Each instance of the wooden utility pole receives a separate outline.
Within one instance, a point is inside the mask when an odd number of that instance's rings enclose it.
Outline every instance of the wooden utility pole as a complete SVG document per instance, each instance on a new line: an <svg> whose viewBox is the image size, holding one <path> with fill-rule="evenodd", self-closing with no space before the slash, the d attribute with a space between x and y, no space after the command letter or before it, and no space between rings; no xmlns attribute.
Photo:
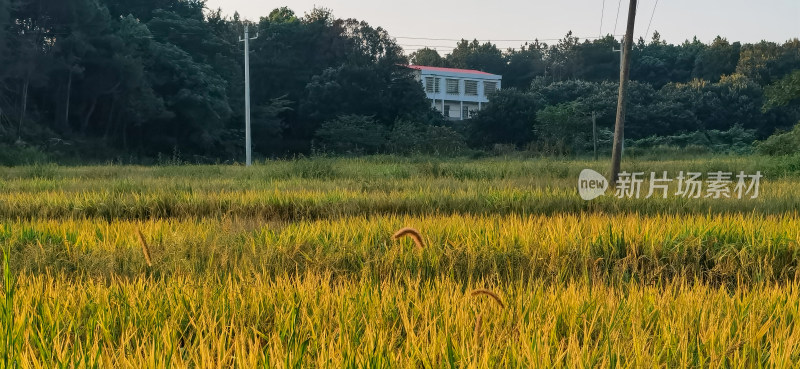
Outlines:
<svg viewBox="0 0 800 369"><path fill-rule="evenodd" d="M616 49L612 48L613 53L614 52L618 52L619 53L620 63L620 73L621 73L623 69L624 63L623 59L625 54L624 51L625 37L623 36L620 40L620 49ZM620 156L624 155L625 144L624 139L625 135L624 134L624 126L621 133L621 138L622 146L621 144Z"/></svg>
<svg viewBox="0 0 800 369"><path fill-rule="evenodd" d="M624 40L622 47L623 52L622 65L620 73L620 78L618 102L612 153L612 163L610 181L615 187L620 170L621 155L627 99L627 90L630 72L630 53L633 42L633 36L637 4L637 0L630 0L626 34Z"/></svg>

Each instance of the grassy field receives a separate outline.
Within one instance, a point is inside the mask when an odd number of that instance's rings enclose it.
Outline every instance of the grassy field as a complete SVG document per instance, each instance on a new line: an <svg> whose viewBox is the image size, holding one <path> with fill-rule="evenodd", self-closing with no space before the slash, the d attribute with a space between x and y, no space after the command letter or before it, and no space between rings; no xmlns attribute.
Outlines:
<svg viewBox="0 0 800 369"><path fill-rule="evenodd" d="M759 199L619 199L609 196L589 202L581 200L576 191L577 176L584 167L604 172L607 163L534 159L441 160L428 158L373 157L362 159L309 159L269 162L250 168L231 166L130 167L126 166L67 167L47 166L4 168L0 173L0 243L3 247L2 367L219 367L329 368L637 367L795 367L800 360L800 216L800 160L753 157L720 157L667 161L628 161L623 170L763 172ZM406 225L421 230L424 246L420 249L409 239L392 240L392 233Z"/></svg>

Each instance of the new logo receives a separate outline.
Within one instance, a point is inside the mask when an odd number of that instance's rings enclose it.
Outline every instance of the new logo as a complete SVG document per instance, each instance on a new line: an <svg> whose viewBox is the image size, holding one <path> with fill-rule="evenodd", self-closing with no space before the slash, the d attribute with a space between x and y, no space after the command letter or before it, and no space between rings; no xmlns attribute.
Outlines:
<svg viewBox="0 0 800 369"><path fill-rule="evenodd" d="M588 201L604 195L609 186L607 179L599 173L590 169L584 169L579 176L578 185L579 193L582 199Z"/></svg>

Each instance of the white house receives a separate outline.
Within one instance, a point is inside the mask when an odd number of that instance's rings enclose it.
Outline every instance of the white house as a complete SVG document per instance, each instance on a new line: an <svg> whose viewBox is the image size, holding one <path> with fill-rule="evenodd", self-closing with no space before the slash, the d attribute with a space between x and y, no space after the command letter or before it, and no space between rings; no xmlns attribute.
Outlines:
<svg viewBox="0 0 800 369"><path fill-rule="evenodd" d="M457 120L469 119L475 112L481 110L484 104L488 102L487 96L501 88L502 76L475 70L458 69L412 65L408 67L415 70L416 79L422 84L427 96L433 107L443 113L446 118Z"/></svg>

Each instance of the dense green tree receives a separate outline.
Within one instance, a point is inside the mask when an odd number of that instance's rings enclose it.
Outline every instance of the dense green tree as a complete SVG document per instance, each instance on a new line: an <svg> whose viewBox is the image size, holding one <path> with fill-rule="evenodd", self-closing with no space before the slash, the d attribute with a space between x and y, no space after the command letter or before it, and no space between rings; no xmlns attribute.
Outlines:
<svg viewBox="0 0 800 369"><path fill-rule="evenodd" d="M448 67L447 61L434 49L427 48L420 49L412 53L410 57L411 64L416 65L426 66L441 67Z"/></svg>
<svg viewBox="0 0 800 369"><path fill-rule="evenodd" d="M136 18L146 23L154 16L154 12L160 10L173 11L186 18L202 18L206 0L105 0L102 1L108 8L114 17L120 17L128 15L132 15Z"/></svg>
<svg viewBox="0 0 800 369"><path fill-rule="evenodd" d="M215 57L221 54L229 54L234 50L227 40L223 39L212 29L211 24L204 19L202 11L189 18L173 11L157 10L153 12L153 18L147 22L147 26L154 38L160 42L173 44L190 54L195 61L214 65Z"/></svg>
<svg viewBox="0 0 800 369"><path fill-rule="evenodd" d="M548 50L548 72L553 81L558 81L577 78L579 67L582 63L578 49L580 41L577 37L573 36L572 31L569 31L564 38L560 40Z"/></svg>
<svg viewBox="0 0 800 369"><path fill-rule="evenodd" d="M540 98L530 93L511 88L498 91L490 97L491 102L470 121L469 140L472 145L484 148L489 148L495 144L511 144L521 147L530 142L533 137L533 130L536 119L536 113L543 105Z"/></svg>
<svg viewBox="0 0 800 369"><path fill-rule="evenodd" d="M552 46L535 41L504 50L489 42L461 40L450 54L443 56L428 48L409 55L415 64L474 69L503 75L503 90L492 97L476 119L450 127L426 100L420 84L406 66L410 60L387 31L358 20L336 18L330 10L317 8L300 17L288 7L279 7L254 23L205 8L204 0L0 0L0 139L5 148L15 142L29 152L52 149L50 142L68 142L60 150L104 160L114 156L154 157L160 153L178 153L205 161L239 159L243 151L244 90L242 36L245 26L261 36L251 42L251 104L254 148L259 155L287 155L310 152L333 122L342 123L341 116L369 117L370 128L389 134L437 137L410 150L418 152L455 152L461 150L439 150L451 139L460 148L459 128L475 147L487 148L497 143L521 146L556 139L578 152L571 130L579 135L578 125L593 111L604 133L614 125L619 71L619 42L610 36L590 41L568 34ZM800 65L800 42L741 44L719 37L707 45L694 38L677 45L665 42L656 31L650 41L640 39L633 47L626 139L658 141L651 137L717 137L711 132L756 132L761 139L800 120L797 88ZM401 151L402 142L393 138L382 145L347 152Z"/></svg>
<svg viewBox="0 0 800 369"><path fill-rule="evenodd" d="M381 124L390 125L398 116L422 116L429 108L419 83L414 80L410 69L404 67L408 63L400 48L384 29L371 27L366 23L353 20L345 20L334 24L342 29L343 45L349 49L345 53L347 59L337 67L327 68L320 74L313 77L306 87L306 93L300 105L301 112L312 131L317 129L314 125L333 119L337 116L344 114L372 116Z"/></svg>
<svg viewBox="0 0 800 369"><path fill-rule="evenodd" d="M9 63L8 59L9 59L7 48L8 36L8 30L10 26L9 5L9 0L0 0L0 65L5 66ZM4 108L6 100L4 88L0 88L0 136L3 136L6 130L7 116L6 112ZM5 79L8 78L6 69L0 69L0 86L5 86Z"/></svg>
<svg viewBox="0 0 800 369"><path fill-rule="evenodd" d="M763 41L759 43L743 45L736 71L764 86L768 85L782 78L796 69L800 68L800 40L794 39L787 42L782 45L772 42Z"/></svg>
<svg viewBox="0 0 800 369"><path fill-rule="evenodd" d="M532 85L530 92L540 97L548 105L557 105L578 100L580 98L590 96L597 93L598 85L597 83L581 80L568 80L548 84L546 78L537 79Z"/></svg>
<svg viewBox="0 0 800 369"><path fill-rule="evenodd" d="M536 122L534 130L536 150L547 154L562 155L585 152L592 138L592 128L588 113L580 103L573 102L554 105L549 105L538 111L536 115Z"/></svg>
<svg viewBox="0 0 800 369"><path fill-rule="evenodd" d="M613 49L619 49L619 42L610 35L608 35L603 38L592 41L586 41L580 44L574 46L576 55L575 62L580 63L573 74L577 78L585 80L593 81L614 80L619 78L620 62L619 53L612 52Z"/></svg>
<svg viewBox="0 0 800 369"><path fill-rule="evenodd" d="M267 103L261 103L252 110L252 137L254 146L252 150L265 154L270 154L281 148L281 142L286 126L286 122L283 117L288 112L292 112L291 102L283 97L279 97L271 100Z"/></svg>
<svg viewBox="0 0 800 369"><path fill-rule="evenodd" d="M467 146L466 142L463 136L457 132L451 127L443 125L432 125L403 119L399 119L394 124L388 140L389 146L389 150L394 153L405 154L430 154L451 155L458 154L466 150Z"/></svg>
<svg viewBox="0 0 800 369"><path fill-rule="evenodd" d="M660 88L670 82L687 82L691 80L698 56L707 46L695 38L691 41L686 41L680 45L669 44L661 38L659 33L655 32L651 41L647 44L641 38L632 50L631 79L652 84L656 88Z"/></svg>
<svg viewBox="0 0 800 369"><path fill-rule="evenodd" d="M481 44L477 40L469 41L462 39L451 53L447 55L446 59L449 66L456 68L473 69L495 74L501 74L504 72L506 63L501 50L495 45L489 42Z"/></svg>
<svg viewBox="0 0 800 369"><path fill-rule="evenodd" d="M115 93L121 92L125 87L125 72L129 62L125 57L126 53L122 49L122 43L112 26L112 22L107 9L94 0L77 0L61 3L61 7L53 16L57 18L59 24L56 28L56 33L68 35L54 44L53 49L50 76L50 84L58 87L53 90L54 111L52 111L54 127L58 131L68 133L76 129L85 136L96 113L108 107ZM111 123L105 119L103 125L108 127Z"/></svg>
<svg viewBox="0 0 800 369"><path fill-rule="evenodd" d="M798 69L775 83L767 87L765 93L766 96L765 109L770 109L781 106L800 103L800 69Z"/></svg>
<svg viewBox="0 0 800 369"><path fill-rule="evenodd" d="M725 76L719 83L714 84L701 80L683 84L669 84L657 91L649 84L632 80L629 90L629 105L627 111L626 138L636 139L656 135L666 135L700 129L705 130L711 129L726 130L738 123L748 128L774 127L774 118L761 115L758 111L761 93L759 87L741 75ZM613 128L616 109L618 84L611 82L598 83L578 80L560 82L547 85L540 79L533 83L531 92L539 97L550 107L574 102L579 104L584 111L597 113L599 127Z"/></svg>
<svg viewBox="0 0 800 369"><path fill-rule="evenodd" d="M174 118L174 113L168 110L165 105L164 98L153 89L152 80L147 66L151 59L152 36L147 27L131 15L120 18L119 24L115 28L116 34L119 38L117 53L121 76L121 87L115 95L116 111L112 109L112 120L106 128L106 138L119 143L125 150L130 150L135 142L138 149L150 147L161 139L150 140L150 125L156 122L164 122Z"/></svg>
<svg viewBox="0 0 800 369"><path fill-rule="evenodd" d="M762 154L775 156L796 155L800 150L800 122L793 129L787 132L778 132L762 142L758 142L756 146L757 151Z"/></svg>
<svg viewBox="0 0 800 369"><path fill-rule="evenodd" d="M262 18L257 26L250 29L261 33L261 37L251 42L251 98L254 107L262 107L281 97L288 101L292 109L280 114L286 123L284 131L281 135L286 148L295 152L308 149L315 130L320 122L307 120L301 113L300 103L306 96L306 87L311 81L313 77L321 74L328 68L335 68L345 63L348 53L347 41L343 35L343 29L328 11L316 9L305 17L299 19L290 10L282 8L272 12L269 17ZM274 152L280 152L284 149L273 145ZM234 27L244 27L240 22ZM238 64L243 65L243 59Z"/></svg>
<svg viewBox="0 0 800 369"><path fill-rule="evenodd" d="M534 78L544 75L546 68L545 54L547 46L536 41L532 43L523 45L519 50L512 49L507 52L505 57L506 61L506 66L502 73L503 79L503 86L507 88L528 89Z"/></svg>
<svg viewBox="0 0 800 369"><path fill-rule="evenodd" d="M0 0L0 57L0 63L4 62L6 58L6 53L5 55L8 39L8 30L10 23L9 8L10 4L9 0ZM1 74L0 78L2 78Z"/></svg>
<svg viewBox="0 0 800 369"><path fill-rule="evenodd" d="M280 7L272 10L267 18L269 22L274 23L295 23L299 20L295 12L287 7Z"/></svg>
<svg viewBox="0 0 800 369"><path fill-rule="evenodd" d="M352 115L343 115L341 116L324 122L316 133L316 137L322 150L343 154L373 154L381 151L386 147L388 136L388 131L385 126L375 121L372 116Z"/></svg>
<svg viewBox="0 0 800 369"><path fill-rule="evenodd" d="M207 65L194 61L189 54L172 44L153 42L149 51L152 59L148 61L148 68L151 72L151 84L155 92L163 98L165 106L175 117L167 124L152 125L150 133L156 133L165 138L170 147L184 147L188 146L197 148L210 147L214 142L212 133L223 128L223 123L230 114L230 109L226 97L226 83ZM164 150L169 147L161 146L158 150Z"/></svg>
<svg viewBox="0 0 800 369"><path fill-rule="evenodd" d="M741 46L738 42L731 44L724 38L717 36L713 42L699 53L695 62L695 67L693 71L693 77L706 80L713 82L718 82L722 76L734 73L739 60Z"/></svg>
<svg viewBox="0 0 800 369"><path fill-rule="evenodd" d="M307 95L301 107L308 118L321 122L343 114L373 115L380 123L387 124L393 122L396 117L423 114L429 107L429 103L425 100L422 90L406 68L397 65L365 66L343 65L339 67L327 69L323 74L314 77L307 87Z"/></svg>
<svg viewBox="0 0 800 369"><path fill-rule="evenodd" d="M57 26L60 3L39 0L37 1L16 2L9 8L12 21L9 23L8 34L14 36L9 39L7 44L8 56L3 69L6 73L5 88L14 93L15 127L13 134L14 139L22 141L25 130L35 130L31 123L42 119L47 116L48 109L41 94L48 95L41 90L49 84L49 74L53 67L52 54L57 32L55 26Z"/></svg>

